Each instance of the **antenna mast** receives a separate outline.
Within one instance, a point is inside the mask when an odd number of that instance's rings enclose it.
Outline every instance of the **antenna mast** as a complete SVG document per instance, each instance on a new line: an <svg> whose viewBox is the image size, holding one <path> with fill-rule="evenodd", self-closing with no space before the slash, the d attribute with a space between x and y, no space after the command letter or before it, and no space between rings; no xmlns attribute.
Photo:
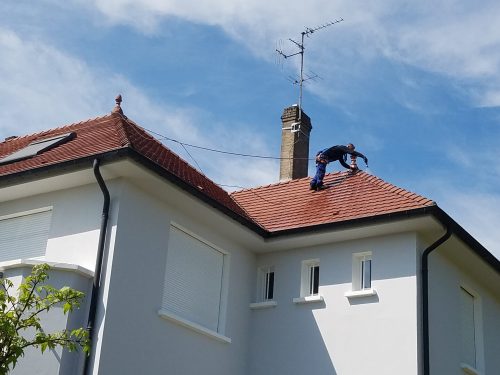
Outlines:
<svg viewBox="0 0 500 375"><path fill-rule="evenodd" d="M293 42L299 50L298 52L290 54L286 54L280 49L276 49L276 52L285 59L298 55L300 55L301 60L300 67L300 75L298 80L293 80L292 82L299 85L299 100L298 104L299 110L299 116L298 121L300 126L302 111L303 84L306 81L318 77L315 73L312 77L308 75L305 79L304 76L304 52L305 48L304 43L304 36L310 37L310 35L317 31L328 27L343 21L343 19L341 18L313 28L306 27L305 29L301 34L301 39L300 43L290 38L289 37L289 41Z"/></svg>

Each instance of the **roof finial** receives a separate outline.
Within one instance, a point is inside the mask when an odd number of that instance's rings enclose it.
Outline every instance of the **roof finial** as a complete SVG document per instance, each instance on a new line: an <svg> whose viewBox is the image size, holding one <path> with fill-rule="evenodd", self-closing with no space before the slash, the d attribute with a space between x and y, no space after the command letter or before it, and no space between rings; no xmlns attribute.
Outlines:
<svg viewBox="0 0 500 375"><path fill-rule="evenodd" d="M122 115L123 115L123 112L121 108L122 97L120 93L115 99L116 104L113 110L112 109L112 113L118 113Z"/></svg>

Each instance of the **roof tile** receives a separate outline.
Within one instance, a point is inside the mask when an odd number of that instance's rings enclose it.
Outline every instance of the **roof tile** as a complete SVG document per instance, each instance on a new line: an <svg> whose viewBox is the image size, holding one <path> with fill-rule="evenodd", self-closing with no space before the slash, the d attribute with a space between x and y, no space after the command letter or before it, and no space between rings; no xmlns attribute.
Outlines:
<svg viewBox="0 0 500 375"><path fill-rule="evenodd" d="M258 221L269 232L343 221L424 207L434 205L434 202L409 191L399 188L365 172L361 172L351 175L346 172L339 172L325 175L324 183L328 188L318 192L309 190L309 178L298 179L254 189L246 189L230 194L246 211L253 219ZM254 199L257 191L261 199Z"/></svg>

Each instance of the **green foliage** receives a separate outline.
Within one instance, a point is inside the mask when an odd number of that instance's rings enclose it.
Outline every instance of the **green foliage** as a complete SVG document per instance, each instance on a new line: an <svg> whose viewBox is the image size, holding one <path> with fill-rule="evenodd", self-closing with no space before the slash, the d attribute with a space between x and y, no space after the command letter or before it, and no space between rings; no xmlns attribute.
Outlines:
<svg viewBox="0 0 500 375"><path fill-rule="evenodd" d="M65 286L59 290L45 283L49 277L48 272L50 268L47 264L35 265L30 275L26 277L16 292L11 281L7 279L0 279L0 375L6 374L15 367L18 359L24 354L24 350L28 347L35 347L40 349L42 353L46 350L61 347L73 351L81 349L88 354L90 347L87 329L82 328L71 330L65 329L57 332L47 333L43 330L39 315L56 307L62 307L64 315L78 308L85 294Z"/></svg>

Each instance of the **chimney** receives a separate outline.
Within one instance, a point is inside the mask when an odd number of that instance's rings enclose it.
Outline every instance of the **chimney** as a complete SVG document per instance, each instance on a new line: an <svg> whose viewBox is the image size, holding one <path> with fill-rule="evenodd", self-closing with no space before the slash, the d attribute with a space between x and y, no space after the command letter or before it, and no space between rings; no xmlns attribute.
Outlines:
<svg viewBox="0 0 500 375"><path fill-rule="evenodd" d="M308 175L309 139L310 132L312 127L310 118L302 111L301 115L299 120L299 108L297 104L290 107L285 108L281 117L282 121L281 163L280 164L280 181L302 178Z"/></svg>

